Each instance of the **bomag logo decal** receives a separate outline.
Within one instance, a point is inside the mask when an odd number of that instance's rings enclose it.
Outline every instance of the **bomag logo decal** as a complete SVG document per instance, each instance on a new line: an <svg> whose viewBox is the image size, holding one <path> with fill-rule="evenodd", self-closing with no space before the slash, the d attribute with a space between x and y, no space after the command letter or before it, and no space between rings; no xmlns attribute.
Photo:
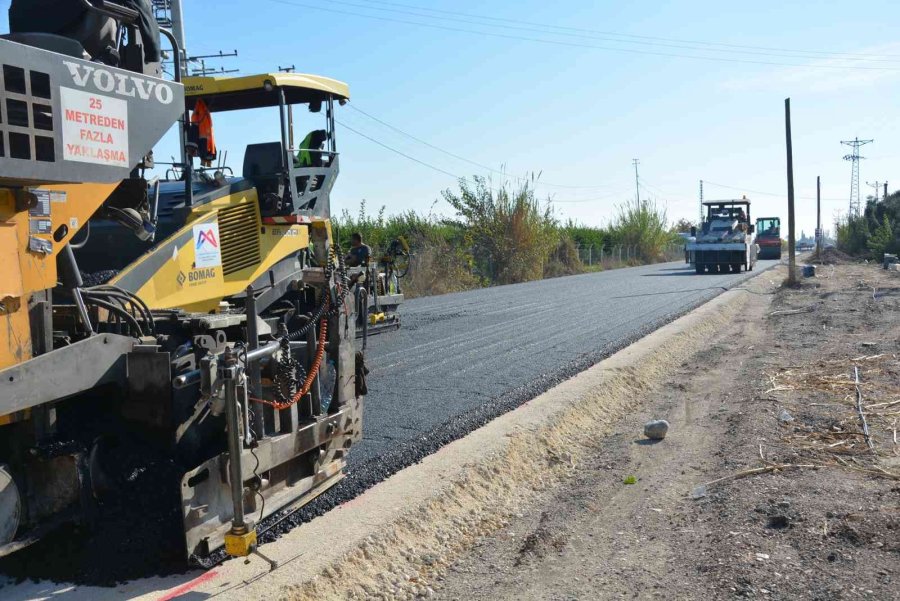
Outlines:
<svg viewBox="0 0 900 601"><path fill-rule="evenodd" d="M188 274L188 283L201 283L206 280L211 279L216 277L216 270L212 268L208 268L206 269L202 269L190 271Z"/></svg>
<svg viewBox="0 0 900 601"><path fill-rule="evenodd" d="M217 270L213 268L204 268L200 269L195 269L190 271L186 274L180 271L176 279L180 287L182 287L187 283L189 288L190 287L200 286L217 277Z"/></svg>

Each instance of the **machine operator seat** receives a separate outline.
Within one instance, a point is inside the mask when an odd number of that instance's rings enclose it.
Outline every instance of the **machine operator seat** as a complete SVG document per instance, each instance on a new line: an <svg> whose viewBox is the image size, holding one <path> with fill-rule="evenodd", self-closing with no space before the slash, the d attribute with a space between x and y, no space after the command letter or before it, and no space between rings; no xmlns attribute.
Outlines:
<svg viewBox="0 0 900 601"><path fill-rule="evenodd" d="M256 188L263 215L278 213L281 207L276 205L284 198L286 181L283 173L284 149L281 142L248 144L244 155L243 172L243 177L251 181Z"/></svg>
<svg viewBox="0 0 900 601"><path fill-rule="evenodd" d="M48 50L124 68L152 76L161 76L161 51L158 27L150 0L118 0L115 4L137 11L136 34L135 39L128 40L130 45L119 48L120 24L115 18L88 9L80 2L69 0L12 0L9 11L10 34L5 39ZM122 48L129 51L125 60L118 54Z"/></svg>

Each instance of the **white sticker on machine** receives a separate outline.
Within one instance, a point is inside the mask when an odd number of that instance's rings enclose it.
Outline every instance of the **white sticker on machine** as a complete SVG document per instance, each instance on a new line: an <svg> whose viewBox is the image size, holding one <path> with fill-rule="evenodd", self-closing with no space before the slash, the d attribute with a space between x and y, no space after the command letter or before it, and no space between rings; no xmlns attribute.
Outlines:
<svg viewBox="0 0 900 601"><path fill-rule="evenodd" d="M218 223L207 223L193 226L193 241L195 253L195 268L205 268L219 266L221 263L221 255Z"/></svg>
<svg viewBox="0 0 900 601"><path fill-rule="evenodd" d="M62 112L63 155L65 160L124 167L129 167L128 116L128 105L125 100L81 91L64 87L60 87L60 96Z"/></svg>
<svg viewBox="0 0 900 601"><path fill-rule="evenodd" d="M29 230L31 234L50 234L52 230L52 221L48 219L30 219L30 226Z"/></svg>

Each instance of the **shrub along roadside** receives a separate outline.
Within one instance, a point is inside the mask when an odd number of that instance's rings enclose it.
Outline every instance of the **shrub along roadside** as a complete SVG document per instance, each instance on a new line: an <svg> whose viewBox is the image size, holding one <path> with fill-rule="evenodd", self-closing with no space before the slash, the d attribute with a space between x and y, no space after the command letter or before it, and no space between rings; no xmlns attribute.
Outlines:
<svg viewBox="0 0 900 601"><path fill-rule="evenodd" d="M873 258L880 261L884 253L900 253L900 192L895 192L881 201L870 198L862 215L847 217L836 224L838 249L852 256Z"/></svg>
<svg viewBox="0 0 900 601"><path fill-rule="evenodd" d="M665 210L652 201L628 202L621 205L612 223L605 227L591 227L572 222L560 223L553 213L550 201L540 202L530 181L516 187L508 185L494 186L492 180L476 176L471 180L461 179L457 190L445 189L441 195L456 213L450 218L435 215L433 207L425 214L409 211L395 215L386 215L382 207L375 216L370 214L363 200L356 216L345 210L333 223L336 237L344 249L349 247L352 232L361 232L364 241L372 247L375 256L395 239L405 239L413 254L412 266L404 284L404 292L410 297L431 295L487 286L522 282L584 272L586 267L579 258L578 248L592 246L598 249L622 245L636 248L636 264L665 261L665 252L678 238L669 227Z"/></svg>

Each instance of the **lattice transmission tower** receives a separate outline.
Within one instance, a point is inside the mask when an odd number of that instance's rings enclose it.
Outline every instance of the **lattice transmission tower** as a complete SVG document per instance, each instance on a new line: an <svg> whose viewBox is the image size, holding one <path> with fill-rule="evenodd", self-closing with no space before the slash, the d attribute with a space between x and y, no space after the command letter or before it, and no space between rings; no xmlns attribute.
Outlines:
<svg viewBox="0 0 900 601"><path fill-rule="evenodd" d="M171 0L152 0L152 4L154 11L155 17L159 25L164 28L171 29L173 25Z"/></svg>
<svg viewBox="0 0 900 601"><path fill-rule="evenodd" d="M842 145L850 146L852 150L850 154L843 156L844 160L850 161L852 166L849 208L848 217L854 217L859 216L861 212L860 199L859 174L859 160L866 158L859 155L859 147L873 142L873 139L865 140L860 140L856 138L853 140L841 141Z"/></svg>

